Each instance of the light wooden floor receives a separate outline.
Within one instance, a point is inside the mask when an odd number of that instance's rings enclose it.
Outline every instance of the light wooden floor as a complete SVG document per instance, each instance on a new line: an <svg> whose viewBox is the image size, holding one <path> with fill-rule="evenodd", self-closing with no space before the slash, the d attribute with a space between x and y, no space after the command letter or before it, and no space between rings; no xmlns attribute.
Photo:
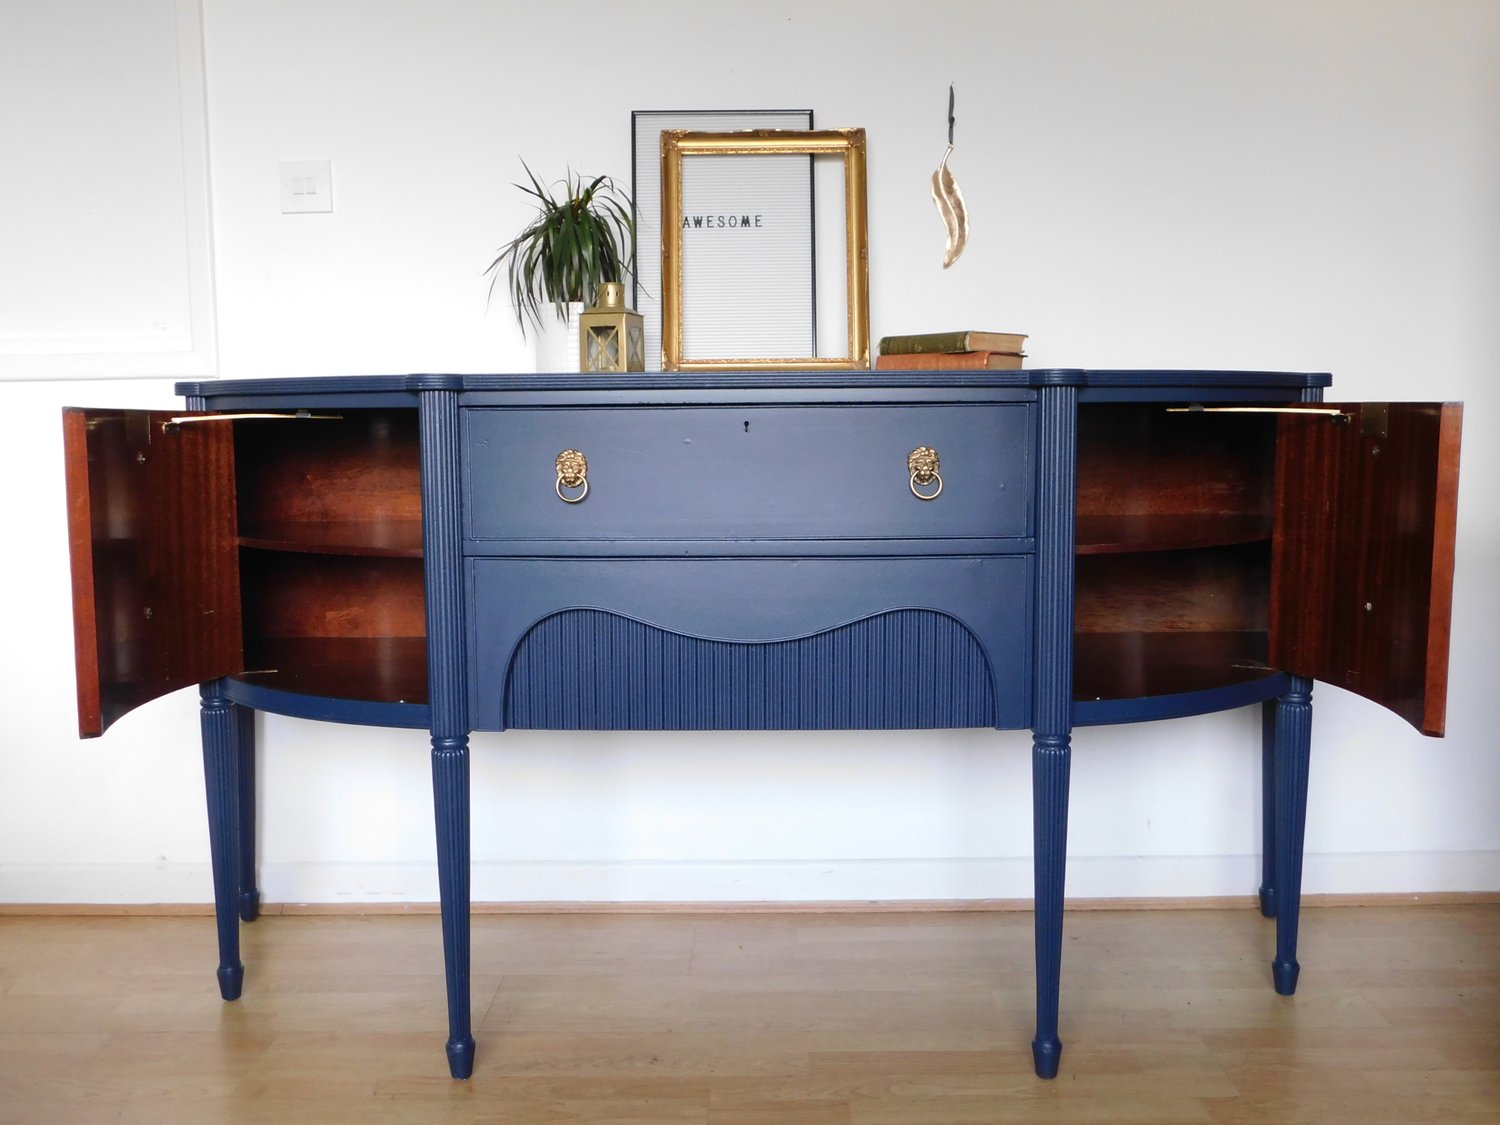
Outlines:
<svg viewBox="0 0 1500 1125"><path fill-rule="evenodd" d="M206 917L0 918L0 1122L152 1122L691 1122L715 1125L903 1125L1012 1122L1149 1123L1500 1122L1500 905L1311 908L1304 911L1299 995L1276 997L1268 975L1275 926L1251 909L1069 913L1064 968L1062 1074L1050 1083L1032 1076L1032 924L1029 913L773 915L482 915L474 917L474 1020L479 1051L472 1081L450 1081L441 1048L446 1031L438 918L431 916L271 916L244 928L246 995L233 1005L217 999L213 923Z"/></svg>

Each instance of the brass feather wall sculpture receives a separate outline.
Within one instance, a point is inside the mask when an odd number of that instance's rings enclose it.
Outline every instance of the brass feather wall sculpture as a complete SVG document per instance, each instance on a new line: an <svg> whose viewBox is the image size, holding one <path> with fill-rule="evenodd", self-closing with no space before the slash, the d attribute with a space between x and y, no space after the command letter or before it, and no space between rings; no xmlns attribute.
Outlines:
<svg viewBox="0 0 1500 1125"><path fill-rule="evenodd" d="M956 180L948 166L948 162L954 150L954 89L950 84L948 116L948 145L939 166L932 176L932 197L945 226L947 237L943 266L946 270L959 258L965 247L968 235L968 216L965 201Z"/></svg>

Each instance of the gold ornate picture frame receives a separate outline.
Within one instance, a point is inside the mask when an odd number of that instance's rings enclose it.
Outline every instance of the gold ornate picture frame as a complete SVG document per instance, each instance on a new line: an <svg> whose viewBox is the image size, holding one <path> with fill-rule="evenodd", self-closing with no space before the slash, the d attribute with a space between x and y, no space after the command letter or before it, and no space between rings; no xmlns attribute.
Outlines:
<svg viewBox="0 0 1500 1125"><path fill-rule="evenodd" d="M867 192L865 130L856 128L835 130L714 132L664 130L661 135L662 187L662 368L669 371L764 370L838 370L867 369L870 365ZM698 237L708 217L711 229L751 234L759 215L738 207L731 215L689 215L684 198L684 162L719 157L791 157L834 158L842 161L845 267L846 350L842 357L794 354L701 355L684 346L686 316L695 315L696 304L685 300L685 289L696 282L684 272L685 235ZM740 317L752 332L756 316L753 279L745 279L747 283L733 300L708 301L716 316Z"/></svg>
<svg viewBox="0 0 1500 1125"><path fill-rule="evenodd" d="M636 110L632 112L632 196L635 222L635 248L631 306L644 317L647 371L662 370L661 330L662 326L662 190L661 133L672 128L700 132L723 132L761 129L805 132L814 128L814 112L810 109L686 110ZM788 290L797 292L799 318L810 349L816 353L817 307L816 279L811 266L816 229L812 219L816 211L813 170L810 159L797 169L789 169L774 183L775 192L804 204L806 233L801 247L793 246L793 230L799 223L790 224L783 245L806 264L802 269L789 269ZM794 319L788 296L787 321Z"/></svg>

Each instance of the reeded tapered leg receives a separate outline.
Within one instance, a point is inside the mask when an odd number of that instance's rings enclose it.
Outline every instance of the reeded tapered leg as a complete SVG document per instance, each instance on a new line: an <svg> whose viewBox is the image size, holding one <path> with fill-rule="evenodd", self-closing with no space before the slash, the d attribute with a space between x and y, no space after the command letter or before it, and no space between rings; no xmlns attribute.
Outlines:
<svg viewBox="0 0 1500 1125"><path fill-rule="evenodd" d="M1302 677L1292 677L1291 688L1278 700L1275 727L1277 948L1272 977L1278 994L1294 994L1300 969L1296 959L1310 755L1312 681Z"/></svg>
<svg viewBox="0 0 1500 1125"><path fill-rule="evenodd" d="M1273 918L1277 915L1276 881L1276 805L1275 770L1277 702L1267 700L1262 707L1262 881L1259 891L1260 908L1264 917Z"/></svg>
<svg viewBox="0 0 1500 1125"><path fill-rule="evenodd" d="M1050 1079L1058 1074L1062 1047L1058 1032L1073 698L1075 511L1078 375L1066 374L1050 380L1038 392L1039 449L1035 583L1035 704L1033 716L1033 803L1037 1027L1032 1049L1036 1075Z"/></svg>
<svg viewBox="0 0 1500 1125"><path fill-rule="evenodd" d="M475 1050L470 1017L470 824L468 726L465 663L466 647L463 606L462 493L458 394L450 389L422 390L419 399L423 493L423 534L435 822L449 1020L446 1050L451 1076L462 1080L472 1074Z"/></svg>
<svg viewBox="0 0 1500 1125"><path fill-rule="evenodd" d="M1070 763L1070 736L1036 736L1033 749L1033 801L1035 887L1035 939L1037 1006L1037 1031L1032 1046L1036 1074L1047 1079L1057 1075L1062 1047L1058 1032Z"/></svg>
<svg viewBox="0 0 1500 1125"><path fill-rule="evenodd" d="M238 881L238 910L241 921L251 922L259 918L260 896L256 874L256 844L257 828L255 714L254 709L231 703L235 744L235 759L238 771L239 872Z"/></svg>
<svg viewBox="0 0 1500 1125"><path fill-rule="evenodd" d="M452 1077L468 1078L473 1070L475 1045L470 1026L470 855L468 739L464 738L434 739L432 752L435 818L437 831L438 867L449 1019L449 1036L446 1047Z"/></svg>
<svg viewBox="0 0 1500 1125"><path fill-rule="evenodd" d="M229 701L223 696L221 680L200 684L201 723L211 855L219 949L218 978L222 999L235 1001L241 994L244 971L239 955L238 908L240 834L238 808L239 796L239 772L235 749L235 721Z"/></svg>

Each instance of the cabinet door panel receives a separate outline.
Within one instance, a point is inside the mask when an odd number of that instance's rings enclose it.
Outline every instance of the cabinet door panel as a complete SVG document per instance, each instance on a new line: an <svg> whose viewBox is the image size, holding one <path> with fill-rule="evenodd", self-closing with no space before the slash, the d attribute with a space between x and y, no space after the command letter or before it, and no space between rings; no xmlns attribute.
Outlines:
<svg viewBox="0 0 1500 1125"><path fill-rule="evenodd" d="M1444 726L1462 405L1406 403L1341 405L1344 416L1285 414L1279 425L1269 660L1280 668L1349 689L1391 709L1427 734L1442 735Z"/></svg>
<svg viewBox="0 0 1500 1125"><path fill-rule="evenodd" d="M123 714L167 692L241 670L240 594L236 541L233 438L231 425L170 425L167 412L64 410L64 426L80 736L96 736Z"/></svg>

